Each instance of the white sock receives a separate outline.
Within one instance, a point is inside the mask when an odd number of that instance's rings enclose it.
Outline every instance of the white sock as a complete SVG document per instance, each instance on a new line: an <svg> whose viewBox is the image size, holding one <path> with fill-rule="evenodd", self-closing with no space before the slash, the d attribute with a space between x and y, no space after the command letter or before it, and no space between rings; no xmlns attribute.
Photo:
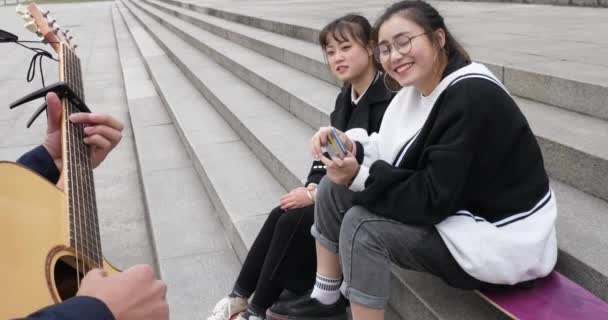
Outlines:
<svg viewBox="0 0 608 320"><path fill-rule="evenodd" d="M340 295L340 291L339 291L342 279L334 279L323 276L318 273L316 275L316 281L313 290L311 294L311 298L315 298L323 304L328 305L332 304L338 301Z"/></svg>

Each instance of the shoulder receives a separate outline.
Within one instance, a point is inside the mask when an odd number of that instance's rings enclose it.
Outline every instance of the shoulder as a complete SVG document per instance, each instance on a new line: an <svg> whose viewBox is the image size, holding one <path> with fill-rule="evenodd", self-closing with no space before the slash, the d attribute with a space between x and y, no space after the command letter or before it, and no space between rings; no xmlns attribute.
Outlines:
<svg viewBox="0 0 608 320"><path fill-rule="evenodd" d="M458 80L446 88L441 98L441 105L450 105L450 109L457 110L464 112L474 110L478 113L495 113L502 109L509 109L516 108L516 104L511 96L499 83L484 77L471 77Z"/></svg>

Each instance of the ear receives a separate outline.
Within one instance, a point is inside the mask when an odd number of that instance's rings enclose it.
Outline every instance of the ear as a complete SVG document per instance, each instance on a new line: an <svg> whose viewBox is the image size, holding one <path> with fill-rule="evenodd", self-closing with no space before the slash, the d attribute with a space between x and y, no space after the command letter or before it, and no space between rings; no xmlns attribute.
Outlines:
<svg viewBox="0 0 608 320"><path fill-rule="evenodd" d="M366 47L367 53L368 51L368 56L373 56L373 51L375 46L375 42L374 41L370 41Z"/></svg>
<svg viewBox="0 0 608 320"><path fill-rule="evenodd" d="M446 35L444 29L440 28L435 31L435 34L438 41L440 48L445 48L446 40Z"/></svg>

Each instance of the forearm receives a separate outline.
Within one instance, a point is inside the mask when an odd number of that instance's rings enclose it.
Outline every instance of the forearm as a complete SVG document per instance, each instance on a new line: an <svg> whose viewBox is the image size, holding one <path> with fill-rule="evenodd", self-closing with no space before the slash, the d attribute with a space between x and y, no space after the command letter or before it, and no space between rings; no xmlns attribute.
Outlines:
<svg viewBox="0 0 608 320"><path fill-rule="evenodd" d="M25 318L28 320L84 320L115 320L111 312L103 302L95 298L83 296L79 296L67 300L62 303L44 308Z"/></svg>

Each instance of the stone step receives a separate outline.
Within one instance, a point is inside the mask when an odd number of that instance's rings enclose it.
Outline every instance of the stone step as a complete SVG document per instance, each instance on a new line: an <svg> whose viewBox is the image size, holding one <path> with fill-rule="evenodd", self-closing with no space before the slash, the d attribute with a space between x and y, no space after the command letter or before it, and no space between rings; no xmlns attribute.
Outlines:
<svg viewBox="0 0 608 320"><path fill-rule="evenodd" d="M218 36L241 45L289 66L333 84L341 84L331 73L319 45L306 41L263 30L198 12L187 8L176 7L177 3L169 4L164 1L150 0L144 0L144 2L162 11L175 16Z"/></svg>
<svg viewBox="0 0 608 320"><path fill-rule="evenodd" d="M333 106L328 101L335 102L335 97L339 91L338 87L327 82L323 81L280 62L202 29L181 19L177 18L141 1L135 1L135 5L145 9L153 14L155 19L193 46L199 49L219 64L239 77L283 107L300 118L312 127L316 128L329 123L329 115Z"/></svg>
<svg viewBox="0 0 608 320"><path fill-rule="evenodd" d="M122 1L128 8L167 52L169 56L173 55L172 60L180 59L177 64L183 72L195 79L191 79L207 98L222 114L233 113L227 116L230 124L234 129L253 150L260 150L259 143L266 143L262 146L270 151L262 151L263 156L280 157L288 151L295 151L306 148L293 142L295 137L300 137L304 140L308 140L312 131L303 124L307 131L303 132L292 126L297 122L301 122L255 90L251 88L229 72L224 70L223 74L212 70L209 66L205 72L197 72L195 75L186 68L195 68L184 63L185 59L189 59L192 64L208 65L211 60L193 48L154 21L130 2ZM303 175L294 173L300 171L299 164L305 164L304 168L308 169L309 154L301 155L296 154L297 158L287 159L291 161L282 168L275 167L274 171L289 171L285 172L292 178L282 184L289 184L298 177ZM251 243L261 227L262 218L237 230L246 248ZM412 298L407 305L418 310L426 308L427 302L416 299L416 293L409 293ZM257 116L251 116L251 109L245 113L241 104L243 99L234 100L234 96L243 98L256 108ZM288 131L277 131L283 128L268 128L267 123L287 124ZM230 83L230 90L222 90L221 84ZM276 205L276 200L268 203L268 209ZM264 129L259 125L260 119L266 124ZM489 317L485 316L470 319L486 319ZM437 303L455 303L448 300ZM257 133L258 137L245 137ZM490 308L489 311L495 314L494 310ZM248 125L251 131L246 131ZM280 164L280 159L275 161ZM219 82L221 85L213 85ZM264 160L265 165L269 162Z"/></svg>
<svg viewBox="0 0 608 320"><path fill-rule="evenodd" d="M215 68L201 72L195 72L197 65L219 65L202 52L174 34L171 28L166 28L148 15L140 17L143 13L137 16L141 19L146 19L144 25L148 28L155 26L154 32L163 34L154 38L163 40L158 43L206 98L226 120L286 189L291 189L301 185L301 180L308 172L311 157L307 147L311 137L314 132L312 128L269 98L231 73L221 68ZM156 10L140 2L129 2L130 6L135 6L139 14L143 5L151 10ZM181 50L176 53L172 50Z"/></svg>
<svg viewBox="0 0 608 320"><path fill-rule="evenodd" d="M167 283L171 319L190 320L202 314L209 314L218 299L230 291L240 266L239 262L226 237L211 201L208 197L185 147L180 141L177 126L166 111L144 66L143 59L158 58L162 55L162 50L154 50L152 41L141 40L139 36L146 34L142 29L131 27L130 30L138 42L134 44L117 8L112 7L115 33L125 35L117 39L131 120L144 194L160 277ZM138 52L145 52L142 58Z"/></svg>
<svg viewBox="0 0 608 320"><path fill-rule="evenodd" d="M135 3L154 14L155 18L185 40L205 53L227 69L234 73L314 128L329 124L330 101L334 101L339 87L326 83L267 57L263 54L249 50L240 45L210 33L181 19L189 14L182 9L176 8L171 12L181 12L177 18L143 2L153 2L160 7L157 0L147 0ZM547 169L551 176L608 201L608 122L563 109L551 107L547 105L519 97L517 100L539 138L546 161ZM607 174L596 174L601 171Z"/></svg>
<svg viewBox="0 0 608 320"><path fill-rule="evenodd" d="M167 55L162 55L145 59L144 62L164 103L175 122L183 142L185 143L205 186L221 216L225 228L232 241L240 234L236 229L249 227L252 222L257 227L259 222L263 222L272 205L276 205L278 200L285 190L274 178L233 130L197 90ZM240 258L244 257L252 241L239 240L245 247L235 247ZM198 70L211 71L215 66L209 64L202 64ZM162 50L157 44L152 43L153 50ZM151 37L147 34L141 38L151 42ZM126 11L123 15L130 16Z"/></svg>
<svg viewBox="0 0 608 320"><path fill-rule="evenodd" d="M605 59L598 63L599 55L589 53L589 58L580 52L596 52L605 48L585 40L585 48L581 48L581 42L567 44L578 49L567 51L580 56L575 59L567 59L560 55L546 55L548 48L556 45L556 41L548 39L517 40L530 42L524 45L535 48L530 52L517 47L506 51L503 43L496 45L497 38L473 37L481 27L488 27L488 22L480 22L472 19L470 23L463 23L460 18L457 28L452 25L452 31L464 33L470 37L461 37L462 42L475 60L488 66L502 81L511 92L515 95L603 119L608 120L608 65ZM370 1L364 9L357 9L356 4L344 1L336 4L326 14L317 7L327 5L319 0L302 3L290 3L290 11L275 8L278 4L271 1L252 4L243 4L239 2L231 2L217 3L212 6L186 0L160 0L160 1L198 12L290 37L316 43L322 26L340 14L360 10L366 17L375 18L386 5L385 1ZM478 11L482 14L496 10L479 5L466 11L450 6L444 11L444 15L471 15ZM506 38L518 36L513 31L507 32L499 28ZM505 15L512 11L519 13L520 8L505 8ZM603 19L602 10L597 10L594 19ZM563 12L558 12L554 16L572 18ZM555 47L555 52L569 50L560 46ZM573 24L585 23L584 18L578 18ZM579 17L590 16L588 12L581 12ZM512 28L511 24L506 24L501 28ZM571 8L575 10L586 10L582 8ZM298 11L298 15L289 14ZM530 20L526 15L525 19Z"/></svg>

